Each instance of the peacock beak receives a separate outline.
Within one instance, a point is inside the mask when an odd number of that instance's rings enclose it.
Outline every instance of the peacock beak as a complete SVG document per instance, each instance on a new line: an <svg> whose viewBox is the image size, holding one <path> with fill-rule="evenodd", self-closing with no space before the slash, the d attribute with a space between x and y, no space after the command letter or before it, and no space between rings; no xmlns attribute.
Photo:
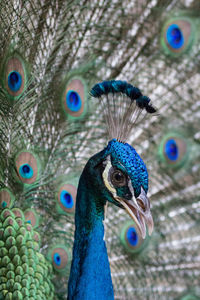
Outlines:
<svg viewBox="0 0 200 300"><path fill-rule="evenodd" d="M146 226L147 224L149 236L150 235L151 235L153 231L154 225L152 216L150 210L150 202L143 188L141 188L141 192L139 196L135 199L134 195L131 200L129 200L123 199L119 197L116 198L125 209L137 225L143 239L146 237Z"/></svg>

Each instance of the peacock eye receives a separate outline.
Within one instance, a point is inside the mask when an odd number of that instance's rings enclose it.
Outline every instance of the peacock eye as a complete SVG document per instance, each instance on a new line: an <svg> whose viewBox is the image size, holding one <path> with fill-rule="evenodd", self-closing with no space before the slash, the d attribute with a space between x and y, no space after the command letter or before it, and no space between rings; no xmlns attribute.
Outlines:
<svg viewBox="0 0 200 300"><path fill-rule="evenodd" d="M123 172L119 170L115 170L111 175L111 181L114 186L121 187L126 185L126 177L123 173Z"/></svg>

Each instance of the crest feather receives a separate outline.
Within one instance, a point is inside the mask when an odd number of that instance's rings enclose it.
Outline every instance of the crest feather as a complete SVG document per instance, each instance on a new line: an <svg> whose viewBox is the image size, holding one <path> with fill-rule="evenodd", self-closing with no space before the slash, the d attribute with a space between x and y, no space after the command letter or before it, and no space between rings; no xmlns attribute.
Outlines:
<svg viewBox="0 0 200 300"><path fill-rule="evenodd" d="M143 95L139 89L133 86L125 81L115 80L109 81L104 81L93 86L90 92L90 95L95 98L99 98L102 108L103 116L107 125L108 134L110 139L116 138L118 140L122 141L126 141L129 136L131 131L142 112L144 110L148 113L155 113L156 109L150 104L150 98Z"/></svg>

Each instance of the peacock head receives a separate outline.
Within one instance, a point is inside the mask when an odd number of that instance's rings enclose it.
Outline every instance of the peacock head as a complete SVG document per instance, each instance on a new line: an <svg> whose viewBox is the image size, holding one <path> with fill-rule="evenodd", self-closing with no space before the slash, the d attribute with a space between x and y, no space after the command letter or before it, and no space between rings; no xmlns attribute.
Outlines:
<svg viewBox="0 0 200 300"><path fill-rule="evenodd" d="M96 191L104 201L108 201L126 210L136 224L143 238L146 236L146 224L150 236L153 229L153 219L150 210L150 203L147 196L148 186L148 173L145 165L141 158L133 147L127 143L120 141L127 138L131 131L135 120L141 114L141 110L145 108L147 112L152 113L156 111L154 107L149 104L150 100L148 97L142 95L140 90L123 81L116 81L108 81L95 85L91 91L92 96L100 99L104 109L104 118L107 124L109 136L112 137L107 146L104 150L92 157L89 163L92 174L93 181Z"/></svg>
<svg viewBox="0 0 200 300"><path fill-rule="evenodd" d="M96 196L101 199L104 203L107 201L117 206L126 210L136 224L143 238L146 236L146 225L147 225L149 234L151 235L153 228L153 219L150 210L150 203L147 196L148 186L148 175L146 167L144 163L133 147L132 147L127 143L122 143L115 139L112 139L104 150L92 157L89 161L87 167L87 174L90 179L90 183L95 189Z"/></svg>

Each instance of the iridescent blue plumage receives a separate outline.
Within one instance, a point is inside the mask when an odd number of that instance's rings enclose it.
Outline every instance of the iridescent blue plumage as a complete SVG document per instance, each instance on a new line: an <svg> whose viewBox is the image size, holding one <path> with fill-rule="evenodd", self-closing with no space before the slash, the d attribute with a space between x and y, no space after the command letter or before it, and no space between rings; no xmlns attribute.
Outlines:
<svg viewBox="0 0 200 300"><path fill-rule="evenodd" d="M115 138L108 143L106 154L107 155L111 153L112 153L112 156L113 164L118 163L119 161L125 166L127 173L130 177L132 182L136 198L140 193L141 189L141 185L145 191L146 193L148 190L148 175L146 167L144 163L141 158L133 147L132 147L127 143L122 143L118 142Z"/></svg>
<svg viewBox="0 0 200 300"><path fill-rule="evenodd" d="M179 154L178 151L179 153L178 148L176 142L174 139L170 139L166 142L165 147L165 151L166 155L170 161L171 160L174 161L178 159Z"/></svg>
<svg viewBox="0 0 200 300"><path fill-rule="evenodd" d="M19 171L20 175L24 178L27 178L28 179L32 177L33 175L33 171L32 167L28 164L24 164L20 167Z"/></svg>
<svg viewBox="0 0 200 300"><path fill-rule="evenodd" d="M93 156L88 162L84 169L79 182L79 186L77 196L75 221L76 225L75 240L74 244L73 257L69 285L68 300L72 299L76 300L80 299L84 300L89 299L110 300L114 299L110 270L105 242L103 238L104 234L103 219L104 221L104 205L108 201L117 205L122 206L113 197L108 188L106 188L102 178L102 173L105 168L104 162L110 157L110 162L114 169L123 170L124 173L131 182L132 187L134 191L135 197L139 196L142 187L147 193L148 187L148 174L145 165L140 157L135 150L129 144L125 144L114 139L109 142L107 147L102 151ZM127 190L123 197L126 198ZM127 184L126 189L129 189Z"/></svg>
<svg viewBox="0 0 200 300"><path fill-rule="evenodd" d="M130 227L127 231L126 236L129 243L133 246L137 246L138 242L138 237L136 229L133 227L131 229Z"/></svg>
<svg viewBox="0 0 200 300"><path fill-rule="evenodd" d="M168 28L166 33L166 37L167 41L172 48L177 49L181 48L183 46L184 42L184 38L182 33L181 30L177 24L171 24Z"/></svg>
<svg viewBox="0 0 200 300"><path fill-rule="evenodd" d="M68 208L68 209L73 207L74 204L73 199L70 193L69 193L65 190L63 190L60 195L60 200L64 207Z"/></svg>
<svg viewBox="0 0 200 300"><path fill-rule="evenodd" d="M8 76L8 85L10 89L14 92L17 92L21 87L22 82L22 78L19 72L15 71L11 72Z"/></svg>
<svg viewBox="0 0 200 300"><path fill-rule="evenodd" d="M81 99L79 95L76 91L70 90L67 92L66 99L66 103L67 105L71 111L76 112L80 110L82 103L81 104Z"/></svg>
<svg viewBox="0 0 200 300"><path fill-rule="evenodd" d="M61 262L61 259L59 254L57 253L56 252L53 256L54 261L56 265L60 266Z"/></svg>

